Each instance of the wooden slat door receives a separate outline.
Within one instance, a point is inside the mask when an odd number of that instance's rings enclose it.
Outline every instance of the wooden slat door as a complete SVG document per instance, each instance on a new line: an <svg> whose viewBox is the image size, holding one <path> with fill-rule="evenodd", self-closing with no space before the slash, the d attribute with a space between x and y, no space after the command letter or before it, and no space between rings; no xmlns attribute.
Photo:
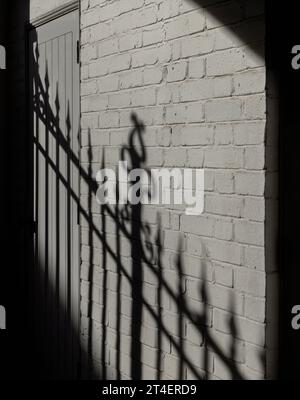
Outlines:
<svg viewBox="0 0 300 400"><path fill-rule="evenodd" d="M77 60L77 50L79 35L79 22L78 11L74 11L32 30L29 37L30 83L32 114L31 128L33 133L34 183L34 209L35 231L34 248L35 258L32 289L33 295L33 330L41 364L42 374L57 378L71 378L75 376L78 361L79 323L79 235L78 212L79 174L78 168L79 146L79 66Z"/></svg>

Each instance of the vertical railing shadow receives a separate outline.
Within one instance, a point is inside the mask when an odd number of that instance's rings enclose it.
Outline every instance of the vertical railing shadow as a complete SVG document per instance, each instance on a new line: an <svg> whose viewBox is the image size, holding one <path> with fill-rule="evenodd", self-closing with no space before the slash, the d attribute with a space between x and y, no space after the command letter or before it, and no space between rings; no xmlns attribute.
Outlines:
<svg viewBox="0 0 300 400"><path fill-rule="evenodd" d="M205 277L202 281L202 298L204 306L203 312L191 310L185 299L185 288L181 244L178 249L178 255L175 271L177 278L177 290L173 289L164 276L163 255L164 249L162 243L160 218L155 229L156 242L151 242L152 228L142 220L143 207L141 203L122 207L117 203L115 208L103 203L100 211L101 229L97 226L93 213L93 203L97 190L97 183L93 177L92 143L88 133L88 162L87 171L83 168L77 155L72 152L69 139L64 137L58 125L59 103L57 98L56 114L49 108L46 118L43 110L47 102L47 85L45 90L37 67L34 78L39 94L34 107L34 111L41 122L47 125L47 131L55 140L57 153L58 148L68 153L68 163L78 169L82 181L88 186L87 206L83 205L75 192L61 173L57 164L49 156L35 138L35 144L40 154L47 162L48 167L55 173L56 181L68 188L68 195L78 203L79 211L88 228L89 266L88 282L89 286L87 317L89 321L87 354L88 364L93 369L93 292L93 270L95 261L94 238L100 241L102 247L101 260L98 260L103 273L101 316L101 379L107 379L109 361L106 357L108 344L107 337L108 296L108 278L109 270L108 259L116 265L117 276L116 327L116 378L122 377L122 339L121 323L122 307L122 281L126 280L130 283L131 293L130 374L131 379L142 379L144 363L142 357L143 347L142 338L143 310L147 311L155 322L157 330L156 377L161 379L164 354L162 342L164 337L170 342L172 350L178 355L178 363L177 378L186 379L185 372L187 368L199 379L209 379L209 365L208 352L212 351L226 366L234 379L243 379L237 365L230 359L235 357L234 339L230 350L231 356L223 352L221 348L211 336L207 326L207 308L209 303ZM128 146L122 146L121 159L129 157L130 165L129 170L144 168L147 172L147 158L146 149L143 138L145 127L135 114L132 115L133 128L130 133ZM203 372L201 374L185 348L186 339L184 327L185 321L189 321L204 340L204 349ZM163 319L164 312L162 300L163 290L176 305L178 317L177 333L175 337L169 330ZM157 280L157 302L155 307L149 304L143 293L144 272L146 268ZM122 262L121 243L124 238L130 243L132 274L129 274ZM116 249L112 248L107 238L107 217L115 223L115 239ZM231 333L233 338L238 334L232 316ZM55 290L48 281L48 291ZM104 152L101 167L105 167Z"/></svg>
<svg viewBox="0 0 300 400"><path fill-rule="evenodd" d="M161 348L162 337L168 336L168 331L164 326L162 316L163 312L162 307L162 290L166 291L170 297L177 300L177 293L174 293L166 281L163 271L164 270L161 259L162 259L163 247L160 239L159 243L160 247L156 273L152 270L150 265L146 264L147 266L157 278L158 302L158 308L157 312L152 318L156 318L158 329L157 333L159 346L158 347L157 367L161 365L161 356L163 352ZM14 188L15 176L14 172L10 172L10 177L9 182L6 186L9 194L7 195L8 201L7 223L9 233L7 243L9 249L6 253L11 255L17 253L15 250L15 238L17 230L23 231L23 222L21 230L19 224L14 221L15 207L15 198L19 197L20 193ZM11 124L13 127L10 131L11 135L6 135L7 144L5 146L8 150L6 157L6 161L9 166L11 171L15 171L15 169L11 162L13 153L16 152L14 138L17 137L17 140L25 144L26 149L26 139L23 138L24 135L17 134L24 131L19 127L23 128L22 123L16 124L15 119L21 118L17 114L19 110L15 105L17 98L17 91L12 89L12 93L9 99L9 103L11 106L11 111L9 112ZM92 213L81 204L80 199L77 199L79 204L79 210L82 217L87 223L90 231L102 242L107 255L108 253L113 259L116 255L107 242L105 234L105 229L101 232L100 232L93 219ZM55 112L51 113L51 109L48 117L49 131L56 141L57 150L58 152L58 148L65 150L69 145L65 142L62 133L59 129L59 122L55 120ZM24 21L29 22L29 2L24 0L20 7L12 3L11 7L12 9L13 28L15 28L18 22L23 27ZM117 294L118 298L118 310L121 310L121 302L119 289L122 287L122 281L127 281L131 283L131 277L126 272L117 251L117 256L114 260L118 266L118 289ZM103 211L105 210L116 222L116 236L126 235L123 228L122 218L119 214L112 212L103 205ZM65 177L60 174L59 162L55 165L49 159L49 167L56 173L56 181L63 185L68 184L65 180ZM183 305L181 313L184 316L196 326L200 326L200 325L193 316L187 305ZM82 173L82 180L88 182L89 188L88 190L92 198L95 194L96 186L94 181L91 182L89 178L86 174ZM28 242L31 242L33 228L30 224L32 220L29 218L30 222L26 221L26 228L24 236ZM27 282L31 281L38 278L37 271L45 268L44 264L40 269L37 265L37 270L31 271L26 278ZM118 376L120 376L120 355L121 349L120 340L121 336L119 332L118 337L117 354ZM77 155L69 154L70 160L73 165L80 170L81 166L80 161ZM201 330L199 327L199 332L201 331L207 339L207 342L212 342L212 347L214 345L214 341L210 338L209 333L201 324ZM22 268L14 268L14 271L9 274L11 282L15 282L15 277L18 275ZM43 113L41 110L36 109L36 121L42 121L46 123ZM33 324L29 322L29 329L28 338L31 339L31 336L37 339L39 344L40 337L30 335L36 331L33 329ZM58 226L60 218L59 210L56 215L56 223L57 239L59 242L59 231ZM17 21L15 16L16 7L21 8L22 17ZM41 88L41 80L36 70L34 78L36 84ZM44 107L43 92L41 89L41 101L35 106L43 108ZM14 260L17 265L21 260L22 262L23 253L19 252L21 254L15 254L18 261ZM102 353L104 357L104 366L106 364L104 347L106 346L105 339L103 339L102 348ZM62 251L57 245L56 267L59 268L58 254ZM40 349L38 347L35 364L39 365ZM103 301L106 305L106 290L107 284L104 284L105 290L103 290ZM22 295L19 293L17 307L13 308L17 311L19 310L20 298L22 302ZM21 144L21 152L19 149L19 161L24 159L22 152L24 149ZM249 34L246 30L242 30L247 37L242 36L245 42L248 41ZM11 79L13 86L17 86L20 80L18 79ZM62 306L59 302L59 298L57 298L56 314ZM103 336L106 337L105 325L106 321L102 318L103 324ZM147 303L141 295L143 303L143 307L148 309ZM205 315L200 313L199 318L201 322L205 319ZM224 362L229 369L233 368L229 362L229 365L224 357ZM21 57L17 51L16 54L13 58L19 60ZM31 318L35 323L39 324L39 319L35 317L36 318ZM40 148L40 153L46 160L48 156L42 152ZM200 0L196 1L200 5L208 3ZM30 163L25 162L24 165L24 171ZM220 357L223 358L223 352L219 349ZM120 318L119 321L117 331L120 332ZM33 307L29 307L29 314L32 313ZM19 323L19 319L14 325L18 328ZM59 194L58 192L56 201L59 203ZM38 315L42 318L42 313L38 310ZM76 195L71 191L70 196L74 197ZM48 291L55 290L50 288L48 283ZM15 297L15 292L12 296L10 292L9 297ZM39 308L40 306L36 300L36 307ZM57 274L56 286L58 284L57 280L59 279ZM216 343L216 352L218 352L218 347ZM222 20L222 14L218 17ZM90 285L92 289L92 281L90 281ZM236 329L232 329L234 335ZM158 372L158 378L162 375ZM231 350L232 354L234 353L234 349ZM234 32L238 35L242 33ZM31 198L29 201L31 208ZM181 359L185 359L184 354ZM239 378L239 373L235 375ZM40 140L37 136L37 142ZM13 205L9 205L10 201ZM29 214L31 217L31 209ZM56 336L60 336L58 332ZM59 110L56 114L59 115ZM160 227L158 224L158 230ZM120 239L116 239L117 242ZM30 225L28 230L28 225ZM30 248L31 243L29 245Z"/></svg>
<svg viewBox="0 0 300 400"><path fill-rule="evenodd" d="M157 228L156 242L157 250L157 309L158 307L157 314L157 325L158 327L162 325L162 292L163 288L162 286L163 268L161 259L163 250L162 246L161 223L161 219L158 215ZM157 331L157 345L156 368L156 379L159 380L161 379L162 359L162 352L163 354L162 345L162 333L159 328Z"/></svg>
<svg viewBox="0 0 300 400"><path fill-rule="evenodd" d="M142 349L141 338L142 316L143 275L144 277L142 261L142 241L141 237L142 229L141 219L142 207L141 203L137 204L133 204L130 208L131 216L131 248L132 270L132 289L131 294L132 302L131 317L132 315L131 336L131 358L132 362L131 367L131 377L136 380L141 380L141 355ZM145 128L143 124L139 121L135 115L132 115L132 120L134 127L129 137L129 146L123 147L121 153L122 160L126 160L126 153L128 153L130 165L129 170L135 170L144 168L147 160L143 139L143 136ZM134 143L134 139L136 139L138 143Z"/></svg>

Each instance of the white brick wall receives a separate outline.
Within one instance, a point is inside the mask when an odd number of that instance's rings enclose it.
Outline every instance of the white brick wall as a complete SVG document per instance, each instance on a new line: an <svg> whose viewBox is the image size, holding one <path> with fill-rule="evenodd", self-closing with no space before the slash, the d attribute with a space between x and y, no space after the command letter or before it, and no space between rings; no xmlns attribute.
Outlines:
<svg viewBox="0 0 300 400"><path fill-rule="evenodd" d="M265 168L266 73L264 57L260 50L264 44L264 18L261 11L251 12L251 1L205 1L179 0L81 0L81 52L82 162L89 162L88 133L91 137L92 153L95 170L101 165L104 148L106 165L115 165L119 160L121 146L128 146L128 138L133 126L130 113L135 112L145 126L144 141L147 166L204 167L206 171L206 188L205 213L199 217L185 216L180 209L144 207L143 218L147 214L151 234L149 239L156 254L157 215L161 215L161 238L163 244L159 266L155 257L152 266L142 262L144 313L149 313L149 306L157 317L143 317L139 340L142 344L141 377L178 378L180 358L184 360L181 378L192 378L199 374L214 379L235 377L230 359L238 372L244 378L265 378L268 373L262 360L266 352L266 284L267 280L265 260ZM83 306L89 299L99 310L88 314L86 307L82 307L83 321L88 318L103 324L103 299L109 303L105 318L108 328L98 325L105 342L105 353L95 354L96 360L104 362L108 376L131 376L131 326L133 322L130 280L132 276L131 251L135 251L135 242L124 237L124 232L113 219L106 221L104 244L99 240L99 252L107 254L103 265L103 256L93 254L94 271L92 285L87 286L88 274L84 273L89 262L86 245L82 247L82 292ZM103 235L98 207L92 216L94 225ZM161 336L161 374L157 373L158 340ZM195 314L206 318L207 326L191 321ZM90 247L87 224L83 223L82 236ZM121 315L115 314L119 289L121 298ZM127 250L116 260L120 240ZM182 255L182 275L179 280L178 262L179 251ZM118 262L124 269L118 290ZM118 318L120 323L120 340L119 351L116 338ZM178 303L187 307L180 315ZM157 275L159 267L163 278L161 284ZM90 333L86 329L83 334L83 342ZM159 330L157 318L161 319L163 328ZM102 280L108 269L109 277ZM179 320L183 325L179 334ZM177 349L182 346L182 355Z"/></svg>

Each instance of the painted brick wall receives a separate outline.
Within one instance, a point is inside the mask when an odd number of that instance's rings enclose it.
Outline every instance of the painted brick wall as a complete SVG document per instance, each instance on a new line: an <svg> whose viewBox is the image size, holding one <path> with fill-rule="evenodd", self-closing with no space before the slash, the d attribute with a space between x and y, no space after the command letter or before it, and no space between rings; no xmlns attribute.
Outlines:
<svg viewBox="0 0 300 400"><path fill-rule="evenodd" d="M266 195L267 182L273 182L276 175L276 159L266 156L274 150L275 127L266 128L266 114L268 102L264 51L265 37L263 1L169 0L81 0L81 142L81 164L91 177L90 181L81 180L81 200L88 217L82 217L81 276L82 345L86 352L83 369L88 365L93 375L98 378L189 379L203 377L211 379L256 378L262 379L273 375L266 362L276 345L267 315L267 290L275 297L276 291L268 289L276 278L276 261L266 256L274 242L274 230L266 229L267 202L276 208L275 187ZM100 207L96 202L92 181L99 168L115 166L124 154L141 168L162 167L186 167L205 168L205 212L200 216L188 216L179 208L145 206L132 212L118 207ZM133 113L145 129L134 126ZM144 139L141 147L139 131Z"/></svg>

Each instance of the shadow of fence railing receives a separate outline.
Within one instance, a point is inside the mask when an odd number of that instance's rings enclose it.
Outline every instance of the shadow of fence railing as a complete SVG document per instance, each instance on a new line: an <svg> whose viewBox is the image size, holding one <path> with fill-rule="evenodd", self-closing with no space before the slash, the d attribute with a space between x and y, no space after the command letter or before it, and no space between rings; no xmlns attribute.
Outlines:
<svg viewBox="0 0 300 400"><path fill-rule="evenodd" d="M228 351L223 348L211 334L211 321L209 315L211 308L205 276L199 279L199 310L191 307L187 298L184 266L181 243L178 244L173 272L176 276L176 288L166 279L163 259L165 250L162 243L162 226L159 214L156 225L143 221L143 205L112 205L104 204L95 209L95 201L98 185L93 175L93 150L89 133L87 169L83 166L78 155L73 152L70 143L71 122L69 106L66 117L68 133L64 135L59 126L60 103L57 92L54 108L49 101L49 80L46 73L44 81L40 76L38 62L38 51L30 56L34 59L33 94L33 112L37 120L45 126L49 134L68 158L69 162L79 173L81 181L87 186L86 202L83 202L55 161L49 157L48 150L34 137L34 145L36 150L44 159L48 169L54 172L56 179L68 189L68 195L76 202L84 230L87 234L88 260L88 288L86 317L88 325L81 351L82 377L96 376L104 380L109 378L109 361L113 361L116 379L123 377L122 362L122 305L125 298L120 291L125 280L131 290L126 299L131 308L128 316L130 324L127 333L131 348L125 349L130 361L128 376L133 379L143 379L143 348L144 310L150 316L155 327L155 339L156 359L153 365L157 379L161 379L165 352L163 343L167 338L176 357L177 379L185 379L185 367L198 379L208 379L211 372L210 352L222 361L233 379L243 379L236 360L236 351L237 329L234 316L234 305L232 304L232 317L229 322L230 340ZM121 147L121 159L129 161L130 169L141 168L147 170L147 153L144 140L146 129L136 114L132 114L133 127L129 135L128 145ZM93 337L94 310L93 279L96 264L101 271L101 295L98 301L101 310L97 318L101 331L99 337L96 362L93 355L95 344ZM200 360L195 360L196 356L186 349L185 330L185 322L192 325L199 338ZM164 298L165 294L173 305L177 328L171 330L164 319ZM110 311L114 314L115 350L108 361L107 353L108 341L111 330L107 322ZM151 304L145 295L145 275L150 273L155 283L156 303ZM112 293L108 285L109 274L112 270L116 275L116 291ZM122 245L125 239L130 248L125 258L122 253ZM199 271L205 271L205 260L199 260ZM114 310L108 310L111 295L114 296ZM94 362L100 364L101 377L94 370ZM105 168L105 154L103 153L101 168ZM113 221L114 228L108 228L108 222ZM43 318L42 314L33 318ZM59 373L64 377L64 370ZM52 317L56 318L55 312Z"/></svg>

